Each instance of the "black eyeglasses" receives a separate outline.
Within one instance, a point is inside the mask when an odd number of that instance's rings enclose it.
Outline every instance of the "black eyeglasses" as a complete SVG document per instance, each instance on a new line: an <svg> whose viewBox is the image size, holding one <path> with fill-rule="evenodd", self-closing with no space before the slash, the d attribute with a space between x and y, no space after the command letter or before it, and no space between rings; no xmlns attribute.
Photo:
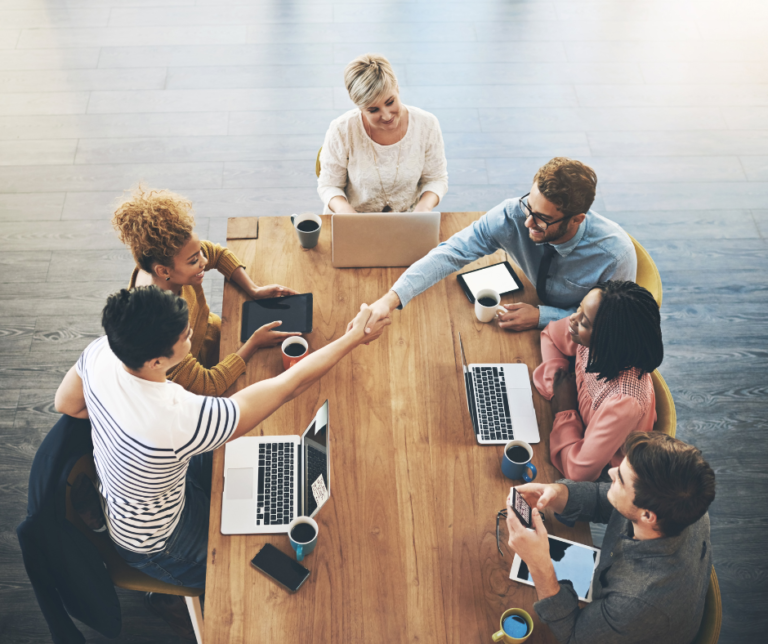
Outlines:
<svg viewBox="0 0 768 644"><path fill-rule="evenodd" d="M496 536L497 548L501 556L504 557L504 554L500 546L500 520L502 519L506 520L507 516L507 510L503 509L497 513L496 522Z"/></svg>
<svg viewBox="0 0 768 644"><path fill-rule="evenodd" d="M552 221L547 221L540 218L547 216L535 212L531 209L527 202L522 201L525 199L531 194L528 193L520 198L520 202L526 211L528 216L532 217L535 225L541 232L545 232L550 225L564 221L571 218L576 215L567 215L560 219Z"/></svg>

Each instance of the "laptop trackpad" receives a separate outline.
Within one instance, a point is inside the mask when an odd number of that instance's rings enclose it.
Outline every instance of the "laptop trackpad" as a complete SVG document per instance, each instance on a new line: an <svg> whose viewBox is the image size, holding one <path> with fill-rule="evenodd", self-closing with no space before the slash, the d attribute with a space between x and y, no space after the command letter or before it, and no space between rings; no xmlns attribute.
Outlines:
<svg viewBox="0 0 768 644"><path fill-rule="evenodd" d="M535 412L533 406L531 392L519 389L508 390L508 399L511 414L513 418L535 417Z"/></svg>
<svg viewBox="0 0 768 644"><path fill-rule="evenodd" d="M528 368L525 364L520 363L518 364L509 364L504 366L504 371L506 379L507 389L523 389L530 391L531 384L530 383Z"/></svg>
<svg viewBox="0 0 768 644"><path fill-rule="evenodd" d="M253 468L229 468L226 474L226 498L229 500L247 500L253 498Z"/></svg>

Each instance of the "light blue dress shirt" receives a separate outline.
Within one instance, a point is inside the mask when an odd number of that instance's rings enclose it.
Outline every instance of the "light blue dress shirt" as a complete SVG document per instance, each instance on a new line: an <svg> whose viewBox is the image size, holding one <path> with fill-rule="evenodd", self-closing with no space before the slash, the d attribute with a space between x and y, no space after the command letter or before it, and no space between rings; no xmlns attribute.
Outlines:
<svg viewBox="0 0 768 644"><path fill-rule="evenodd" d="M596 284L610 279L635 281L638 262L632 241L619 225L590 210L573 238L565 243L553 245L557 252L553 257L546 286L547 300L551 305L539 305L540 317L538 327L542 329L550 322L568 316L576 310L581 300ZM517 197L501 203L472 224L435 248L426 256L411 266L397 281L392 288L404 306L414 297L442 279L475 260L503 249L522 270L535 289L539 265L544 252L542 244L535 244L530 238L525 224L526 214Z"/></svg>

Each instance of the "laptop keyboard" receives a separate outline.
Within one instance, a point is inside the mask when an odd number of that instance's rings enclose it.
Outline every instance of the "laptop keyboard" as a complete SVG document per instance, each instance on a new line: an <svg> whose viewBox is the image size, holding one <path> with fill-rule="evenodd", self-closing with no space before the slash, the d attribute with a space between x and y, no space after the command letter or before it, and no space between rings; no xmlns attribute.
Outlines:
<svg viewBox="0 0 768 644"><path fill-rule="evenodd" d="M257 525L281 525L288 524L293 519L294 471L294 443L269 443L259 445L259 473L257 505Z"/></svg>
<svg viewBox="0 0 768 644"><path fill-rule="evenodd" d="M503 370L493 367L473 367L472 372L477 404L477 416L481 438L487 440L512 440L514 436Z"/></svg>

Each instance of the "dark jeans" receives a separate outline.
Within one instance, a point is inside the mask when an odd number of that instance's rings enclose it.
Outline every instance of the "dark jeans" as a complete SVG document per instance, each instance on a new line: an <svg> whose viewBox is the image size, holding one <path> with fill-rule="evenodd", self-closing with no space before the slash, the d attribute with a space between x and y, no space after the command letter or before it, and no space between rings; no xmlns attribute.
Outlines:
<svg viewBox="0 0 768 644"><path fill-rule="evenodd" d="M122 558L131 566L156 579L175 585L197 588L205 588L205 583L212 470L212 451L191 458L186 478L185 497L185 505L178 524L169 538L163 551L150 554L135 553L115 544L115 548Z"/></svg>

